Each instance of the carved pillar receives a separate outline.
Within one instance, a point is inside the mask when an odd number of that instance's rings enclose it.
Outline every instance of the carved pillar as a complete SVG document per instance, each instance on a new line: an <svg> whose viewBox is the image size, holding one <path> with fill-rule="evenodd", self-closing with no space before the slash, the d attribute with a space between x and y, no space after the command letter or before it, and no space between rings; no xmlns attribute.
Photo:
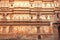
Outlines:
<svg viewBox="0 0 60 40"><path fill-rule="evenodd" d="M3 29L3 33L6 33L6 26L4 26Z"/></svg>
<svg viewBox="0 0 60 40"><path fill-rule="evenodd" d="M41 38L40 30L40 26L38 24L37 29L37 36L38 40L42 39ZM37 13L37 20L39 20L40 13Z"/></svg>
<svg viewBox="0 0 60 40"><path fill-rule="evenodd" d="M0 33L3 33L3 28L4 27L0 26L0 30L1 32Z"/></svg>
<svg viewBox="0 0 60 40"><path fill-rule="evenodd" d="M50 22L50 26L52 30L52 34L53 32L53 22Z"/></svg>
<svg viewBox="0 0 60 40"><path fill-rule="evenodd" d="M37 20L39 20L40 13L37 13Z"/></svg>
<svg viewBox="0 0 60 40"><path fill-rule="evenodd" d="M55 15L55 19L54 17L55 21L58 21L59 17L57 13Z"/></svg>
<svg viewBox="0 0 60 40"><path fill-rule="evenodd" d="M12 13L10 16L10 22L12 19Z"/></svg>
<svg viewBox="0 0 60 40"><path fill-rule="evenodd" d="M41 38L40 31L40 27L38 25L37 30L37 36L38 40L42 39Z"/></svg>
<svg viewBox="0 0 60 40"><path fill-rule="evenodd" d="M13 31L13 27L11 25L9 28L9 33L12 33Z"/></svg>
<svg viewBox="0 0 60 40"><path fill-rule="evenodd" d="M31 19L29 20L33 20L33 18L31 14L30 13L30 17Z"/></svg>
<svg viewBox="0 0 60 40"><path fill-rule="evenodd" d="M58 40L56 39L58 39L58 25L54 25L53 27L54 39Z"/></svg>

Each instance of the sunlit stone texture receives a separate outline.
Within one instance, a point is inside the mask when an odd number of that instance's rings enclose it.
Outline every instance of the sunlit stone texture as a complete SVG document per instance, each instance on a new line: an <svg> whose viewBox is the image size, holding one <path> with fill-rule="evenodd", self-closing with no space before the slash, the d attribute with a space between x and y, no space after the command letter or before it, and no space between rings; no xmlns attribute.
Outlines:
<svg viewBox="0 0 60 40"><path fill-rule="evenodd" d="M16 40L58 40L60 37L60 0L0 0L0 40L4 40L2 39L8 40L6 39L11 40L9 39Z"/></svg>

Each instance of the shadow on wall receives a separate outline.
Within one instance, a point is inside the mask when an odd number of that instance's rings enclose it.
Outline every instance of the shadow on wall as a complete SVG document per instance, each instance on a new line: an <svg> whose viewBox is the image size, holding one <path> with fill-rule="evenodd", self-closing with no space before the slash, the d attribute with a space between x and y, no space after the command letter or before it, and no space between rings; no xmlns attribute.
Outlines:
<svg viewBox="0 0 60 40"><path fill-rule="evenodd" d="M60 24L58 27L58 32L59 38L60 40Z"/></svg>

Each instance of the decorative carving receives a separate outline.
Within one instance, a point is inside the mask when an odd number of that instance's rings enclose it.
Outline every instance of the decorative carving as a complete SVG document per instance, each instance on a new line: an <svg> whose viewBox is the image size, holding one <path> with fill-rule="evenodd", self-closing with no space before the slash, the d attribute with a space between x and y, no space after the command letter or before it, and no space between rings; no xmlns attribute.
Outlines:
<svg viewBox="0 0 60 40"><path fill-rule="evenodd" d="M42 1L48 2L55 1L53 0L44 0Z"/></svg>
<svg viewBox="0 0 60 40"><path fill-rule="evenodd" d="M15 0L9 0L9 2L13 2Z"/></svg>

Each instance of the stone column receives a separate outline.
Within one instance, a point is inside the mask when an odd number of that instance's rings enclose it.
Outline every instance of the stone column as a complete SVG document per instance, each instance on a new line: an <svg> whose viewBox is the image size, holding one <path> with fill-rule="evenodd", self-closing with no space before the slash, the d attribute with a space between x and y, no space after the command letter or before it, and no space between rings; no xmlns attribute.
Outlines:
<svg viewBox="0 0 60 40"><path fill-rule="evenodd" d="M37 20L39 20L40 13L37 13Z"/></svg>
<svg viewBox="0 0 60 40"><path fill-rule="evenodd" d="M41 38L40 31L40 27L38 25L37 30L37 36L38 40L42 39Z"/></svg>
<svg viewBox="0 0 60 40"><path fill-rule="evenodd" d="M3 33L3 27L1 27L1 32L0 33Z"/></svg>
<svg viewBox="0 0 60 40"><path fill-rule="evenodd" d="M42 39L41 38L40 30L40 26L38 24L37 29L37 36L38 40ZM40 14L41 13L37 12L37 21L39 21L39 18Z"/></svg>
<svg viewBox="0 0 60 40"><path fill-rule="evenodd" d="M54 20L55 22L60 19L59 18L59 17L57 13L55 13L55 17Z"/></svg>
<svg viewBox="0 0 60 40"><path fill-rule="evenodd" d="M1 27L3 28L2 31L2 33L6 33L6 26ZM3 13L3 21L6 21L6 15L7 14Z"/></svg>
<svg viewBox="0 0 60 40"><path fill-rule="evenodd" d="M53 22L50 22L50 26L52 30L52 34L53 32Z"/></svg>
<svg viewBox="0 0 60 40"><path fill-rule="evenodd" d="M11 25L9 28L9 33L12 33L13 31L13 27Z"/></svg>
<svg viewBox="0 0 60 40"><path fill-rule="evenodd" d="M3 33L6 33L6 27L4 25L3 29Z"/></svg>
<svg viewBox="0 0 60 40"><path fill-rule="evenodd" d="M11 19L13 18L13 14L10 14L10 21L14 21Z"/></svg>
<svg viewBox="0 0 60 40"><path fill-rule="evenodd" d="M54 25L53 28L54 39L58 40L56 39L58 39L58 26L56 25Z"/></svg>
<svg viewBox="0 0 60 40"><path fill-rule="evenodd" d="M52 33L51 38L54 40L55 37L54 34L53 30L54 32L53 27L53 22L50 22L51 33L51 35Z"/></svg>

